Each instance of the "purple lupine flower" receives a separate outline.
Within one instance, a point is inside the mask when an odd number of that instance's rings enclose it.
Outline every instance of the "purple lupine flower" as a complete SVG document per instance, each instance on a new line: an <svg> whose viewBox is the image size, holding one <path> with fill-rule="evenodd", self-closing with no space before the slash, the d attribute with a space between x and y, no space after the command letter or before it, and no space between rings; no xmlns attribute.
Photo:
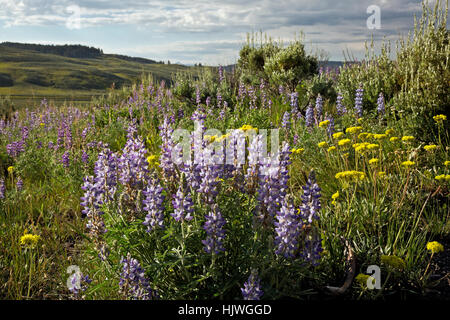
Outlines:
<svg viewBox="0 0 450 320"><path fill-rule="evenodd" d="M287 258L294 258L298 249L299 241L298 241L300 233L301 227L301 222L296 212L296 208L285 199L281 207L276 216L276 221L274 222L276 235L275 238L275 244L276 248L275 253L279 255L282 255Z"/></svg>
<svg viewBox="0 0 450 320"><path fill-rule="evenodd" d="M164 228L164 208L163 204L165 197L162 193L163 189L156 178L151 178L148 184L143 192L146 198L143 201L144 206L143 210L147 212L143 225L147 226L147 232L151 232L153 230L157 227Z"/></svg>
<svg viewBox="0 0 450 320"><path fill-rule="evenodd" d="M219 83L222 83L223 82L225 78L224 75L224 71L222 66L220 65L218 69L219 75Z"/></svg>
<svg viewBox="0 0 450 320"><path fill-rule="evenodd" d="M321 121L323 112L323 100L320 94L319 93L316 99L316 103L315 107L316 113L316 122L317 122Z"/></svg>
<svg viewBox="0 0 450 320"><path fill-rule="evenodd" d="M209 107L211 102L211 98L209 95L206 99L206 106Z"/></svg>
<svg viewBox="0 0 450 320"><path fill-rule="evenodd" d="M290 114L287 110L283 115L281 126L286 130L289 130L291 126L290 119Z"/></svg>
<svg viewBox="0 0 450 320"><path fill-rule="evenodd" d="M335 131L335 124L334 119L330 114L328 117L327 115L327 120L331 121L330 122L327 127L327 132L330 137L332 136Z"/></svg>
<svg viewBox="0 0 450 320"><path fill-rule="evenodd" d="M303 251L300 256L306 261L310 262L313 266L317 266L319 263L320 258L321 260L321 253L323 252L322 243L322 239L319 237L315 235L310 239L305 240L305 243Z"/></svg>
<svg viewBox="0 0 450 320"><path fill-rule="evenodd" d="M311 104L307 108L305 118L305 123L307 127L312 127L314 122L314 110Z"/></svg>
<svg viewBox="0 0 450 320"><path fill-rule="evenodd" d="M54 149L55 147L53 142L51 141L49 141L48 144L48 149Z"/></svg>
<svg viewBox="0 0 450 320"><path fill-rule="evenodd" d="M118 178L117 177L118 159L117 155L107 148L104 148L99 154L94 166L95 179L94 179L98 192L103 195L102 201L106 203L108 201L112 199L116 191L117 182Z"/></svg>
<svg viewBox="0 0 450 320"><path fill-rule="evenodd" d="M67 151L63 153L61 160L62 163L64 168L68 168L70 164L70 155L69 151Z"/></svg>
<svg viewBox="0 0 450 320"><path fill-rule="evenodd" d="M172 134L173 130L171 126L167 117L165 117L161 126L159 126L160 131L159 134L162 140L161 149L161 155L159 160L160 166L163 170L164 174L166 178L174 177L176 172L175 165L172 158L172 152L174 145L172 138Z"/></svg>
<svg viewBox="0 0 450 320"><path fill-rule="evenodd" d="M215 203L215 199L218 193L217 186L219 182L218 179L220 176L220 166L219 161L217 156L214 151L209 148L205 148L202 153L203 162L200 169L199 175L201 180L200 185L197 191L204 194L206 197L206 201L209 205Z"/></svg>
<svg viewBox="0 0 450 320"><path fill-rule="evenodd" d="M294 134L293 139L293 145L296 146L298 142L299 138L298 134Z"/></svg>
<svg viewBox="0 0 450 320"><path fill-rule="evenodd" d="M23 179L22 181L21 177L18 177L16 184L17 191L21 191L23 188Z"/></svg>
<svg viewBox="0 0 450 320"><path fill-rule="evenodd" d="M120 262L123 266L120 278L119 284L121 292L128 298L135 300L150 300L156 297L156 293L151 289L148 278L145 276L145 272L138 261L136 259L132 258L130 253L128 253L125 259L123 256Z"/></svg>
<svg viewBox="0 0 450 320"><path fill-rule="evenodd" d="M319 218L318 213L321 208L320 199L321 195L320 192L321 190L316 181L315 175L314 171L311 171L306 185L302 187L304 192L302 196L302 204L300 208L302 217L310 223L314 220Z"/></svg>
<svg viewBox="0 0 450 320"><path fill-rule="evenodd" d="M225 231L223 227L226 223L220 212L216 209L215 211L211 211L205 216L206 220L203 228L206 232L207 236L206 240L201 240L204 245L204 250L208 253L212 253L216 254L221 251L225 251L223 244L225 237Z"/></svg>
<svg viewBox="0 0 450 320"><path fill-rule="evenodd" d="M84 275L80 272L76 272L72 274L70 284L72 285L67 289L73 294L73 298L75 299L79 299L80 297L79 295L86 290L88 286L92 281L89 277L88 275Z"/></svg>
<svg viewBox="0 0 450 320"><path fill-rule="evenodd" d="M339 91L336 101L337 114L340 116L346 113L347 113L346 107L342 104L343 97L341 93Z"/></svg>
<svg viewBox="0 0 450 320"><path fill-rule="evenodd" d="M258 205L256 210L258 221L263 222L267 219L275 217L279 210L281 205L282 204L287 193L288 187L289 173L287 168L290 163L290 149L289 144L285 142L280 153L274 158L275 155L266 158L261 161L261 166L259 176L259 184L257 200L258 200Z"/></svg>
<svg viewBox="0 0 450 320"><path fill-rule="evenodd" d="M24 126L21 131L22 137L22 141L24 141L28 138L29 134L29 130L28 127Z"/></svg>
<svg viewBox="0 0 450 320"><path fill-rule="evenodd" d="M65 132L65 122L63 121L58 129L58 134L57 138L56 149L58 149L63 146L64 142Z"/></svg>
<svg viewBox="0 0 450 320"><path fill-rule="evenodd" d="M196 102L197 106L199 106L201 102L201 99L200 90L198 86L196 88Z"/></svg>
<svg viewBox="0 0 450 320"><path fill-rule="evenodd" d="M193 211L193 203L192 199L188 193L186 196L181 185L176 193L172 202L174 207L174 213L171 214L172 216L177 222L187 220L185 221L190 221L194 217L190 216Z"/></svg>
<svg viewBox="0 0 450 320"><path fill-rule="evenodd" d="M384 115L385 113L385 102L384 97L382 92L381 92L377 100L377 110L379 115Z"/></svg>
<svg viewBox="0 0 450 320"><path fill-rule="evenodd" d="M298 96L299 96L298 92L292 92L290 95L290 103L291 109L293 112L297 112L298 110Z"/></svg>
<svg viewBox="0 0 450 320"><path fill-rule="evenodd" d="M5 197L5 190L6 192L5 188L4 179L0 179L0 199L4 199Z"/></svg>
<svg viewBox="0 0 450 320"><path fill-rule="evenodd" d="M261 288L260 281L259 277L258 276L255 271L252 271L248 279L244 284L244 288L241 288L242 295L244 300L260 300L264 293Z"/></svg>
<svg viewBox="0 0 450 320"><path fill-rule="evenodd" d="M148 169L148 163L145 155L147 151L144 143L140 137L135 138L129 138L118 161L119 176L119 180L122 184L131 186L131 187L140 189L142 187L147 177Z"/></svg>
<svg viewBox="0 0 450 320"><path fill-rule="evenodd" d="M81 159L83 163L87 164L89 160L89 157L85 150L83 150L82 154Z"/></svg>
<svg viewBox="0 0 450 320"><path fill-rule="evenodd" d="M355 110L356 114L359 118L362 117L363 111L363 96L364 90L362 85L361 83L359 87L356 91L355 104Z"/></svg>
<svg viewBox="0 0 450 320"><path fill-rule="evenodd" d="M239 84L238 93L238 98L241 102L241 104L244 99L246 94L246 89L244 84L242 83Z"/></svg>
<svg viewBox="0 0 450 320"><path fill-rule="evenodd" d="M94 178L92 176L88 176L84 178L84 182L81 188L85 191L84 195L81 198L82 201L81 204L83 207L82 214L85 215L88 220L86 226L89 230L89 234L94 241L98 254L99 258L104 261L109 254L108 248L106 246L101 240L102 235L107 232L103 219L103 211L101 211L102 199L102 193L98 191L94 182Z"/></svg>
<svg viewBox="0 0 450 320"><path fill-rule="evenodd" d="M8 155L9 155L14 158L20 155L21 152L25 151L24 142L21 140L17 141L15 141L7 145L6 147Z"/></svg>

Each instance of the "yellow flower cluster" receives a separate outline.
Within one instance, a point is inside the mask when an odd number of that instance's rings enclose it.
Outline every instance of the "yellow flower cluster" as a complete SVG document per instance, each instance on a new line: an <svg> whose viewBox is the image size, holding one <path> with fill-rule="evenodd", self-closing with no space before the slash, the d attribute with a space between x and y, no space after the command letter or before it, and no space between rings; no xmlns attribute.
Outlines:
<svg viewBox="0 0 450 320"><path fill-rule="evenodd" d="M366 142L360 142L362 143L357 143L353 144L353 148L354 148L356 152L360 152L361 153L367 150L371 150L379 148L379 146L378 144L374 144Z"/></svg>
<svg viewBox="0 0 450 320"><path fill-rule="evenodd" d="M390 142L394 142L398 140L399 140L399 138L395 136L393 138L392 136L389 140Z"/></svg>
<svg viewBox="0 0 450 320"><path fill-rule="evenodd" d="M426 246L427 250L431 251L433 254L436 253L443 251L444 249L443 245L436 241L432 241L434 242L428 242Z"/></svg>
<svg viewBox="0 0 450 320"><path fill-rule="evenodd" d="M403 136L402 139L402 141L406 142L411 141L415 139L413 136Z"/></svg>
<svg viewBox="0 0 450 320"><path fill-rule="evenodd" d="M251 130L255 130L257 131L258 129L253 127L250 125L244 125L238 129L241 130L245 132L246 131Z"/></svg>
<svg viewBox="0 0 450 320"><path fill-rule="evenodd" d="M434 151L437 147L437 145L432 144L430 145L426 145L425 144L424 149L429 152Z"/></svg>
<svg viewBox="0 0 450 320"><path fill-rule="evenodd" d="M339 191L338 191L332 195L332 204L335 205L336 205L336 201L339 197Z"/></svg>
<svg viewBox="0 0 450 320"><path fill-rule="evenodd" d="M387 129L385 132L386 135L392 135L390 134L394 133L394 129Z"/></svg>
<svg viewBox="0 0 450 320"><path fill-rule="evenodd" d="M379 159L377 158L373 158L369 160L369 164L377 164L379 161Z"/></svg>
<svg viewBox="0 0 450 320"><path fill-rule="evenodd" d="M325 141L320 142L318 143L318 147L323 148L321 147L326 147L327 146L327 142Z"/></svg>
<svg viewBox="0 0 450 320"><path fill-rule="evenodd" d="M38 235L29 234L28 235L27 230L25 230L24 234L20 239L20 244L28 248L34 248L37 244L40 238L40 236Z"/></svg>
<svg viewBox="0 0 450 320"><path fill-rule="evenodd" d="M7 169L7 171L10 173L8 174L12 174L14 170L14 167L13 166L9 166Z"/></svg>
<svg viewBox="0 0 450 320"><path fill-rule="evenodd" d="M448 160L444 162L445 167L446 166L449 166L450 165L450 161Z"/></svg>
<svg viewBox="0 0 450 320"><path fill-rule="evenodd" d="M351 170L353 171L346 171L340 172L335 175L335 178L338 179L348 181L355 181L364 180L366 176L364 172Z"/></svg>
<svg viewBox="0 0 450 320"><path fill-rule="evenodd" d="M329 147L327 151L330 152L336 150L336 147L334 146L330 146L332 147Z"/></svg>
<svg viewBox="0 0 450 320"><path fill-rule="evenodd" d="M357 133L363 129L361 126L357 126L355 127L350 127L346 129L346 133L349 133L353 134Z"/></svg>
<svg viewBox="0 0 450 320"><path fill-rule="evenodd" d="M411 161L407 160L409 161L405 161L401 163L401 165L407 168L409 168L411 166L415 165L415 162Z"/></svg>
<svg viewBox="0 0 450 320"><path fill-rule="evenodd" d="M338 141L338 145L340 146L344 146L351 142L351 140L349 139L342 139Z"/></svg>
<svg viewBox="0 0 450 320"><path fill-rule="evenodd" d="M155 167L159 166L158 157L155 155L151 155L147 157L147 161L150 167Z"/></svg>
<svg viewBox="0 0 450 320"><path fill-rule="evenodd" d="M292 154L301 154L304 150L304 148L294 148L291 150Z"/></svg>
<svg viewBox="0 0 450 320"><path fill-rule="evenodd" d="M330 124L330 120L323 120L325 121L321 121L319 124L319 127L326 127Z"/></svg>
<svg viewBox="0 0 450 320"><path fill-rule="evenodd" d="M450 175L441 174L441 175L436 176L435 179L439 181L441 180L450 181Z"/></svg>
<svg viewBox="0 0 450 320"><path fill-rule="evenodd" d="M388 255L382 255L381 258L381 262L386 265L393 268L400 270L403 270L405 267L405 262L403 259L396 256Z"/></svg>
<svg viewBox="0 0 450 320"><path fill-rule="evenodd" d="M447 119L446 115L440 114L441 115L437 115L432 118L437 122L441 122L446 120Z"/></svg>
<svg viewBox="0 0 450 320"><path fill-rule="evenodd" d="M355 280L359 283L361 287L366 288L367 286L367 282L369 278L372 278L373 283L375 283L375 278L372 277L366 274L360 273L355 278Z"/></svg>
<svg viewBox="0 0 450 320"><path fill-rule="evenodd" d="M378 177L382 177L386 176L386 175L385 171L380 171L377 173Z"/></svg>
<svg viewBox="0 0 450 320"><path fill-rule="evenodd" d="M387 134L374 134L373 137L378 140L387 138Z"/></svg>
<svg viewBox="0 0 450 320"><path fill-rule="evenodd" d="M342 132L337 132L335 133L331 136L335 139L338 139L345 134Z"/></svg>

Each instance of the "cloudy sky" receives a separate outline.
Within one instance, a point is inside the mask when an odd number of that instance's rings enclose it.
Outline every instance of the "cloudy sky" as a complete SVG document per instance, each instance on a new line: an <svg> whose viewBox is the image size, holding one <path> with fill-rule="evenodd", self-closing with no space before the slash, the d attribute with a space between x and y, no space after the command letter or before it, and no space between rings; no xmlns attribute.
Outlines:
<svg viewBox="0 0 450 320"><path fill-rule="evenodd" d="M396 39L399 34L406 34L413 26L414 14L421 15L421 0L246 0L146 0L102 0L96 1L78 0L0 0L0 41L54 44L81 44L102 48L105 53L116 53L189 64L200 62L212 65L236 63L240 46L245 42L247 32L260 31L278 40L290 41L303 31L305 44L310 51L325 50L331 60L343 60L343 52L349 50L357 58L363 57L365 41L373 35L374 39ZM373 24L376 20L372 19L373 11L367 12L368 6L377 5L380 10L380 29L368 29L367 20Z"/></svg>

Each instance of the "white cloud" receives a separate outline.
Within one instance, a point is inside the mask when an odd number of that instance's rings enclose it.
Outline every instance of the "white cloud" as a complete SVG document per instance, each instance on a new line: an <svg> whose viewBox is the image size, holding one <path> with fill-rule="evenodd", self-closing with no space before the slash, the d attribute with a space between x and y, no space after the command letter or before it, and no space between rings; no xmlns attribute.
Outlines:
<svg viewBox="0 0 450 320"><path fill-rule="evenodd" d="M84 29L92 27L107 29L112 26L131 25L140 30L148 29L152 31L152 39L171 37L172 41L167 44L143 44L137 48L120 44L110 49L123 53L138 55L142 54L159 59L184 60L201 58L206 62L220 59L229 61L237 56L239 46L245 38L245 33L261 30L276 38L292 39L295 32L304 31L308 43L330 52L332 57L341 57L344 48L351 48L360 52L364 41L370 39L370 35L373 31L375 38L392 37L400 32L405 33L413 26L413 14L421 11L420 0L345 0L341 1L331 0L312 1L308 0L249 0L244 3L240 0L210 0L193 1L189 0L154 0L150 1L138 0L125 1L119 0L102 0L98 1L74 0L0 0L0 21L5 27L54 25L59 26L72 26L74 12L67 9L75 5L80 8L80 16L75 25L75 29ZM367 16L366 9L372 3L381 7L381 30L367 30L366 23Z"/></svg>

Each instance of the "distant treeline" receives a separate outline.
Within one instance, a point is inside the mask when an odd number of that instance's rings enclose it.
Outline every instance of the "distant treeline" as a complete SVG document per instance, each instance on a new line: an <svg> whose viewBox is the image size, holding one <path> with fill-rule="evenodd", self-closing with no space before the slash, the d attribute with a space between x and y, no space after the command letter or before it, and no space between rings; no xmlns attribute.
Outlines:
<svg viewBox="0 0 450 320"><path fill-rule="evenodd" d="M30 50L37 51L43 53L50 54L54 54L74 58L95 58L99 57L103 55L103 50L97 48L80 45L52 45L32 44L18 43L6 42L2 42L0 46L9 47L24 50Z"/></svg>

